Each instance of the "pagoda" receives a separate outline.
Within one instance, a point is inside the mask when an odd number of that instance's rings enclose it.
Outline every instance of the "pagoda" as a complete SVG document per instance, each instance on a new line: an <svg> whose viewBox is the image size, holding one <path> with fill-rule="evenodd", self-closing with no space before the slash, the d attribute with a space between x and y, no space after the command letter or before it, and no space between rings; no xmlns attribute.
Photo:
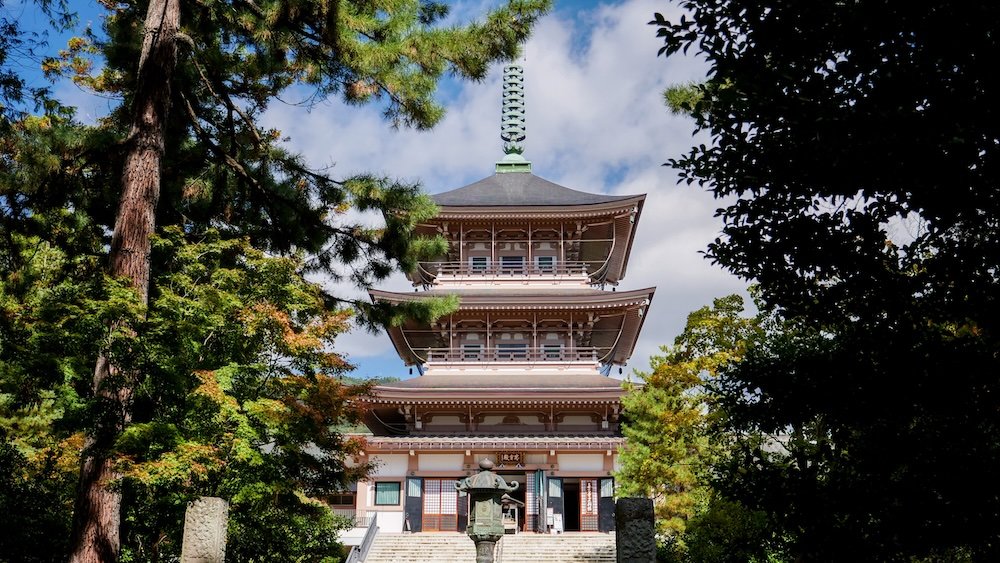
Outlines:
<svg viewBox="0 0 1000 563"><path fill-rule="evenodd" d="M363 458L377 466L369 481L358 483L356 493L345 498L360 515L378 511L378 527L387 532L465 531L469 501L454 490L454 482L472 473L482 458L490 458L506 480L521 483L505 509L508 532L610 531L613 527L614 483L612 475L623 440L620 430L622 383L608 374L631 356L655 289L615 291L624 276L645 195L614 196L573 190L536 176L522 154L525 135L523 71L516 65L504 69L502 127L505 155L496 165L495 174L467 186L432 196L440 209L436 217L418 228L419 234L446 238L448 253L420 265L409 277L417 292L370 291L373 301L402 303L430 296L458 295L459 309L430 323L411 321L386 330L401 359L418 370L419 376L376 387L363 406L370 431Z"/></svg>

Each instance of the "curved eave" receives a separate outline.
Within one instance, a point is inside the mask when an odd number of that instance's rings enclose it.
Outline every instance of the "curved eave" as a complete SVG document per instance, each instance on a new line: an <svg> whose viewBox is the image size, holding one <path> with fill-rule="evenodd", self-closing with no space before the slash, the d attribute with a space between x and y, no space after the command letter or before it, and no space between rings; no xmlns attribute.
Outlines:
<svg viewBox="0 0 1000 563"><path fill-rule="evenodd" d="M406 293L370 290L372 301L382 301L394 304L406 303L433 296L458 295L460 299L458 311L508 312L519 311L603 311L610 313L607 318L623 317L614 344L594 346L608 351L599 353L602 362L621 365L629 361L644 322L646 312L655 292L655 287L623 292L614 292L595 290L550 291L514 290L503 292L495 289L451 292L437 290L424 292ZM406 365L420 364L424 361L417 351L424 348L419 344L413 349L403 326L394 326L386 329L399 355Z"/></svg>
<svg viewBox="0 0 1000 563"><path fill-rule="evenodd" d="M464 388L396 388L380 386L373 389L373 395L362 399L363 403L373 407L380 405L386 406L411 404L460 405L530 406L560 404L613 404L619 402L625 391L620 387L606 388L574 387L546 388L520 388L514 389L498 387Z"/></svg>
<svg viewBox="0 0 1000 563"><path fill-rule="evenodd" d="M618 450L626 440L619 435L560 435L524 436L520 435L418 436L365 436L366 448L372 451L384 452L437 449L515 449L541 451L553 449L580 450Z"/></svg>
<svg viewBox="0 0 1000 563"><path fill-rule="evenodd" d="M645 194L638 194L607 202L571 205L481 205L469 206L439 205L439 211L435 219L485 219L489 220L500 219L539 218L586 218L610 215L628 211L641 206L645 198Z"/></svg>
<svg viewBox="0 0 1000 563"><path fill-rule="evenodd" d="M629 311L626 315L631 317L623 322L620 336L618 341L609 354L609 363L620 365L626 364L631 357L633 352L646 317L647 309L643 310L635 310Z"/></svg>
<svg viewBox="0 0 1000 563"><path fill-rule="evenodd" d="M634 240L637 226L639 222L645 198L644 193L636 203L635 214L631 222L630 231L627 238L627 243L624 250L624 255L621 261L621 264L616 281L624 279Z"/></svg>
<svg viewBox="0 0 1000 563"><path fill-rule="evenodd" d="M489 289L478 291L453 291L435 290L423 292L394 292L372 289L368 291L373 300L397 304L406 303L437 296L457 295L460 299L459 310L501 310L505 311L514 309L533 310L567 310L601 308L623 308L638 305L648 304L655 292L655 287L617 292L594 290L555 292L544 292L527 289L504 292L494 289Z"/></svg>

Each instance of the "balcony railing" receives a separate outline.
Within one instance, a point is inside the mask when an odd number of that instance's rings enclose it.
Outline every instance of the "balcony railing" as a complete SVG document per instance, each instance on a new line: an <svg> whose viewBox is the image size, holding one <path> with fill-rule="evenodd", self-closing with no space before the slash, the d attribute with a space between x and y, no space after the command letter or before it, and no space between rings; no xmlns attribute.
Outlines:
<svg viewBox="0 0 1000 563"><path fill-rule="evenodd" d="M367 556L379 530L377 523L377 512L373 512L370 521L366 526L368 528L362 540L360 545L352 547L346 559L345 563L363 563Z"/></svg>
<svg viewBox="0 0 1000 563"><path fill-rule="evenodd" d="M458 277L462 276L493 277L548 276L587 276L595 269L604 263L604 261L587 262L583 261L559 262L549 264L529 263L512 264L499 261L487 264L471 264L467 262L457 262L436 261L432 262L420 262L419 267L425 274L431 277Z"/></svg>
<svg viewBox="0 0 1000 563"><path fill-rule="evenodd" d="M570 350L562 347L518 347L514 346L480 347L474 347L466 346L458 349L446 348L431 348L420 350L425 353L426 362L564 362L599 361L598 350L592 347L577 347Z"/></svg>
<svg viewBox="0 0 1000 563"><path fill-rule="evenodd" d="M333 514L347 519L353 521L354 527L361 528L365 528L369 527L377 512L371 511L362 511L360 514L356 509L350 508L331 508Z"/></svg>

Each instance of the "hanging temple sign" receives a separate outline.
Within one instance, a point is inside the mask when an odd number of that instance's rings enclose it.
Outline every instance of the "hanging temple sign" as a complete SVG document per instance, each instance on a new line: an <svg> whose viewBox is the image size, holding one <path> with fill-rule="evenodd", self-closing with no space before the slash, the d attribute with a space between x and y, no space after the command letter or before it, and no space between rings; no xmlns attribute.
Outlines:
<svg viewBox="0 0 1000 563"><path fill-rule="evenodd" d="M496 163L496 173L521 172L531 173L531 163L522 156L524 149L522 143L526 137L525 101L524 88L524 71L522 67L515 65L509 65L504 68L503 75L503 91L501 119L501 138L504 142L505 157Z"/></svg>

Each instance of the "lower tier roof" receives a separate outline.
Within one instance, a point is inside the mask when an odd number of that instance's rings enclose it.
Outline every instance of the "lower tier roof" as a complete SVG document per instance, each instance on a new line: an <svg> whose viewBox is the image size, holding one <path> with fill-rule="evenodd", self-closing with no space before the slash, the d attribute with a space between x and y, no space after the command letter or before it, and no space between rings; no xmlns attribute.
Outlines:
<svg viewBox="0 0 1000 563"><path fill-rule="evenodd" d="M580 449L613 449L624 443L624 438L616 435L552 435L505 436L499 435L379 436L361 436L373 450L433 449L553 449L557 448Z"/></svg>
<svg viewBox="0 0 1000 563"><path fill-rule="evenodd" d="M567 375L549 374L544 377L528 372L503 376L467 375L428 375L375 387L371 395L359 401L374 408L401 405L451 406L462 405L492 406L497 407L543 405L611 405L619 403L624 391L621 381L597 374L588 375L580 374Z"/></svg>
<svg viewBox="0 0 1000 563"><path fill-rule="evenodd" d="M504 374L503 375L487 374L478 375L460 374L426 375L376 386L376 392L384 392L396 389L407 389L468 390L472 389L491 390L534 390L607 389L620 390L622 381L598 374L549 374L542 376L536 373Z"/></svg>

